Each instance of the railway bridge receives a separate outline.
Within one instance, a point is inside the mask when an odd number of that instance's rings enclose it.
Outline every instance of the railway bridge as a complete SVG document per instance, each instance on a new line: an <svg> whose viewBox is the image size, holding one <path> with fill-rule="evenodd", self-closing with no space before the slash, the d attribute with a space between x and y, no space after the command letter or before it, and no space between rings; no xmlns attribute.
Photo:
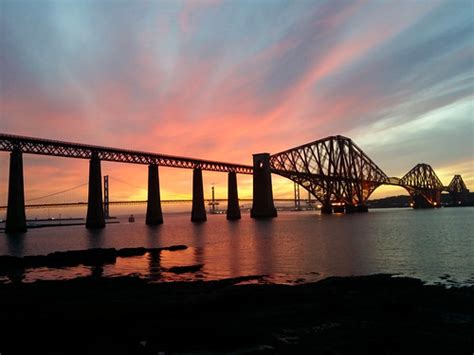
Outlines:
<svg viewBox="0 0 474 355"><path fill-rule="evenodd" d="M272 155L268 153L253 154L253 166L130 150L6 134L0 134L0 151L10 152L10 161L7 214L5 232L10 233L21 233L26 231L26 221L23 170L23 154L32 154L63 157L89 160L89 177L86 227L92 229L104 228L105 224L102 188L101 161L109 161L130 164L148 165L148 188L146 224L155 225L163 223L159 183L159 166L189 169L193 169L193 184L191 222L203 222L207 220L204 201L202 170L228 173L228 197L227 220L241 219L237 185L237 174L246 174L253 175L253 196L251 218L271 218L277 216L272 189L272 173L286 177L309 191L322 205L322 213L343 212L350 213L367 211L366 201L375 189L384 184L401 186L409 192L412 198L414 208L431 208L440 206L440 196L442 191L448 191L454 200L462 204L465 195L468 191L460 175L456 175L448 186L443 185L432 168L426 164L419 164L401 178L389 177L349 138L338 135L325 138Z"/></svg>

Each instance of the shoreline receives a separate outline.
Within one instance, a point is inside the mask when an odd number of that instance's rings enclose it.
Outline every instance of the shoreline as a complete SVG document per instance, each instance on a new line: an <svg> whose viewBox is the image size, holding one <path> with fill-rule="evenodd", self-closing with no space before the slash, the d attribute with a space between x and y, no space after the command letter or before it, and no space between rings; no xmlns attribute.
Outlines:
<svg viewBox="0 0 474 355"><path fill-rule="evenodd" d="M366 276L344 277L330 277L317 282L297 285L249 284L263 276L252 276L214 281L151 283L136 277L101 278L89 277L58 281L37 281L32 283L0 284L1 320L7 326L0 341L0 353L5 354L21 354L33 343L36 352L82 354L140 354L218 353L293 354L320 353L339 354L354 353L395 354L418 353L453 354L472 353L474 346L474 286L448 288L437 285L425 285L421 280L384 274Z"/></svg>

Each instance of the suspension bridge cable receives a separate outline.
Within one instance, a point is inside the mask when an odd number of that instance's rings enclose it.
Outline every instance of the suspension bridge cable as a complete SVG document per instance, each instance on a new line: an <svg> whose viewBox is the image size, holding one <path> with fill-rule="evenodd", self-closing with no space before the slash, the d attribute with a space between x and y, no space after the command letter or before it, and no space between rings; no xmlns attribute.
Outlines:
<svg viewBox="0 0 474 355"><path fill-rule="evenodd" d="M77 186L61 191L46 195L39 197L26 200L26 202L29 202L38 200L57 195L74 190L84 186L88 185L88 183L84 183L82 184Z"/></svg>
<svg viewBox="0 0 474 355"><path fill-rule="evenodd" d="M144 189L144 187L142 186L138 186L127 182L115 177L109 176L109 178L110 180L118 182L132 187L140 189Z"/></svg>

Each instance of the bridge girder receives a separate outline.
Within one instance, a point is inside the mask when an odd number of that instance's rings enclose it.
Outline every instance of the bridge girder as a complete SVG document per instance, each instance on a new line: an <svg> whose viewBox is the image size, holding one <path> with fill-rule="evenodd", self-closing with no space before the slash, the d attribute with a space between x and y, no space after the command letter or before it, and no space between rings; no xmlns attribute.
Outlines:
<svg viewBox="0 0 474 355"><path fill-rule="evenodd" d="M332 136L272 155L270 161L272 172L285 177L299 184L311 193L325 206L335 202L351 205L364 205L371 193L379 186L387 181L388 177L351 139L341 136Z"/></svg>
<svg viewBox="0 0 474 355"><path fill-rule="evenodd" d="M220 172L233 172L241 174L252 174L253 170L251 166L223 162L213 161L145 152L114 148L53 140L5 134L0 134L0 151L12 151L15 149L23 153L63 157L85 159L90 159L94 156L97 156L99 160L126 163L163 166L168 167L192 169L197 169Z"/></svg>

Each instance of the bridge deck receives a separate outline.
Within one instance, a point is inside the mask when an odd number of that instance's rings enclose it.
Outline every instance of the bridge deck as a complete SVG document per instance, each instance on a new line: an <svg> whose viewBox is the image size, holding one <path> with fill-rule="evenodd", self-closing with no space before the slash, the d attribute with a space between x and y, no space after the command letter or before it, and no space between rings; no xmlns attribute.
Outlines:
<svg viewBox="0 0 474 355"><path fill-rule="evenodd" d="M83 159L91 159L95 153L100 160L125 163L150 165L155 164L159 166L190 169L199 168L203 170L223 172L235 172L241 174L253 174L253 166L184 157L167 155L147 152L122 149L76 143L29 137L4 134L0 134L0 151L12 151L17 148L23 153Z"/></svg>

